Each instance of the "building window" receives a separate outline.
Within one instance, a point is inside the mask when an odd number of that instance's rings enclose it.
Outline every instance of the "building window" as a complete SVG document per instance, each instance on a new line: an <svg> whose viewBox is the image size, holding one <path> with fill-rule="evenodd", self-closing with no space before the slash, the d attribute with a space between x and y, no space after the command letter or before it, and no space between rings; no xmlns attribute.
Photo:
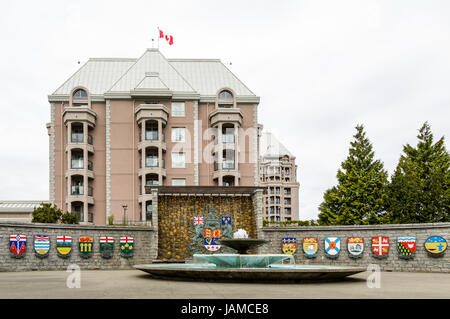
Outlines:
<svg viewBox="0 0 450 319"><path fill-rule="evenodd" d="M88 96L86 91L82 89L77 89L73 94L73 100L77 101L81 100L85 101L88 100Z"/></svg>
<svg viewBox="0 0 450 319"><path fill-rule="evenodd" d="M172 182L172 186L185 186L186 184L186 180L184 179L174 179L173 177Z"/></svg>
<svg viewBox="0 0 450 319"><path fill-rule="evenodd" d="M232 93L228 90L223 90L219 92L217 99L217 107L220 108L233 108L234 106L234 97Z"/></svg>
<svg viewBox="0 0 450 319"><path fill-rule="evenodd" d="M172 168L185 168L185 153L173 152L172 155Z"/></svg>
<svg viewBox="0 0 450 319"><path fill-rule="evenodd" d="M147 203L146 207L146 211L145 213L146 217L146 221L151 221L152 219L152 202L148 203Z"/></svg>
<svg viewBox="0 0 450 319"><path fill-rule="evenodd" d="M284 188L284 195L291 195L291 189L289 188Z"/></svg>
<svg viewBox="0 0 450 319"><path fill-rule="evenodd" d="M284 200L284 204L287 205L291 205L291 198L285 198Z"/></svg>
<svg viewBox="0 0 450 319"><path fill-rule="evenodd" d="M185 128L172 128L172 142L185 142Z"/></svg>
<svg viewBox="0 0 450 319"><path fill-rule="evenodd" d="M284 214L287 215L291 215L291 208L284 208Z"/></svg>
<svg viewBox="0 0 450 319"><path fill-rule="evenodd" d="M182 117L185 116L185 103L183 102L173 102L172 105L172 116L178 117Z"/></svg>

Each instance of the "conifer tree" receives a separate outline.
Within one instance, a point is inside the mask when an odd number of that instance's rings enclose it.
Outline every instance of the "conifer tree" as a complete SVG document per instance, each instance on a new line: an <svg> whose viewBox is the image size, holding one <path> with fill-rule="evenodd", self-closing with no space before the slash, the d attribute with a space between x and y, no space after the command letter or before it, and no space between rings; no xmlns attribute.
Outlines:
<svg viewBox="0 0 450 319"><path fill-rule="evenodd" d="M383 222L383 217L385 213L386 188L388 183L387 176L383 163L379 160L374 160L374 152L371 144L364 131L363 124L356 126L357 133L354 136L347 159L341 163L341 168L337 173L338 185L327 190L324 195L324 200L319 207L320 212L318 222L322 225L341 225L364 224L375 224Z"/></svg>
<svg viewBox="0 0 450 319"><path fill-rule="evenodd" d="M450 221L450 157L445 148L443 137L433 144L433 135L429 124L425 122L419 131L417 148L407 144L403 149L404 154L400 158L398 165L391 179L391 183L388 189L389 198L388 202L389 220L393 223L418 223Z"/></svg>

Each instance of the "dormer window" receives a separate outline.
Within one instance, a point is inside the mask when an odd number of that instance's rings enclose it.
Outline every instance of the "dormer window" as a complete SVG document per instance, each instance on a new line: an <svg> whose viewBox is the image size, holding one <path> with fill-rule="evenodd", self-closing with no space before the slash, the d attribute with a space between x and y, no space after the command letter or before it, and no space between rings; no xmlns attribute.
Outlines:
<svg viewBox="0 0 450 319"><path fill-rule="evenodd" d="M217 98L217 107L222 108L231 108L235 107L235 101L233 93L229 90L228 89L224 89L219 92Z"/></svg>
<svg viewBox="0 0 450 319"><path fill-rule="evenodd" d="M71 98L70 105L74 107L90 107L90 98L87 89L83 88L75 88L72 93Z"/></svg>
<svg viewBox="0 0 450 319"><path fill-rule="evenodd" d="M77 89L73 94L73 99L74 101L78 101L83 100L81 101L86 101L88 100L88 96L86 91L82 89Z"/></svg>

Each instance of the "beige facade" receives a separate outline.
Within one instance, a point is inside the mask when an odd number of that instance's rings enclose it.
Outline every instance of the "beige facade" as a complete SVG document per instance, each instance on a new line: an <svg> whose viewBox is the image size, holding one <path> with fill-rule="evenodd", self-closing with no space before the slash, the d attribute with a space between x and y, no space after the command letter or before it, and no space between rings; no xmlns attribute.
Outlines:
<svg viewBox="0 0 450 319"><path fill-rule="evenodd" d="M297 181L297 166L295 162L295 158L271 133L263 132L261 139L261 154L259 166L260 186L265 188L265 192L263 196L263 215L265 220L278 222L280 221L299 220L299 184Z"/></svg>
<svg viewBox="0 0 450 319"><path fill-rule="evenodd" d="M259 182L258 169L258 156L257 111L259 99L218 60L204 59L167 59L156 49L149 49L138 59L91 59L49 97L51 108L51 122L47 125L50 143L50 200L65 211L76 211L82 223L106 224L110 215L117 222L121 222L124 217L133 223L147 223L151 222L152 194L145 191L147 186L257 186Z"/></svg>

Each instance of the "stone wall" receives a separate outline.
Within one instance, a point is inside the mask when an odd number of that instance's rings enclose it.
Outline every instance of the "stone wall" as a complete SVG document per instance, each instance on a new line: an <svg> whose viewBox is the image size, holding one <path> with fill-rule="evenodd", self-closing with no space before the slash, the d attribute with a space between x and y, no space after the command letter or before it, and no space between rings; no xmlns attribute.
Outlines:
<svg viewBox="0 0 450 319"><path fill-rule="evenodd" d="M19 271L42 270L66 270L69 264L77 264L82 269L131 269L133 265L150 263L156 258L157 250L156 232L153 228L129 226L125 227L117 226L66 225L54 224L0 223L0 271ZM13 258L10 256L9 241L9 236L16 234L27 235L27 246L25 254L23 258ZM34 252L33 241L35 235L48 235L50 238L50 251L48 257L42 258L37 257ZM63 259L57 255L56 246L56 237L64 235L72 237L72 252L69 258ZM94 241L94 246L93 255L87 259L80 257L78 246L78 236L92 236ZM102 236L110 236L115 238L114 253L112 259L105 259L100 256L99 239ZM119 239L124 236L134 237L134 255L129 259L121 257Z"/></svg>
<svg viewBox="0 0 450 319"><path fill-rule="evenodd" d="M424 248L424 244L427 238L434 235L443 237L449 244L450 240L450 223L431 223L427 224L378 225L362 226L326 226L304 227L263 227L263 238L271 242L262 247L261 253L282 253L282 237L295 237L297 240L297 249L294 255L296 263L303 264L342 265L357 266L366 266L370 264L378 264L382 270L403 271L446 272L450 272L450 254L449 247L442 257L430 257ZM397 237L416 237L416 252L414 258L410 260L400 259L397 250ZM389 237L390 244L388 257L385 259L378 259L372 256L371 243L371 238L379 236ZM357 259L353 259L348 256L347 243L347 237L364 237L364 250L362 258ZM341 250L338 259L331 259L325 256L324 241L326 237L341 237ZM319 241L319 246L317 257L312 259L306 258L303 253L302 244L303 237L317 237Z"/></svg>

